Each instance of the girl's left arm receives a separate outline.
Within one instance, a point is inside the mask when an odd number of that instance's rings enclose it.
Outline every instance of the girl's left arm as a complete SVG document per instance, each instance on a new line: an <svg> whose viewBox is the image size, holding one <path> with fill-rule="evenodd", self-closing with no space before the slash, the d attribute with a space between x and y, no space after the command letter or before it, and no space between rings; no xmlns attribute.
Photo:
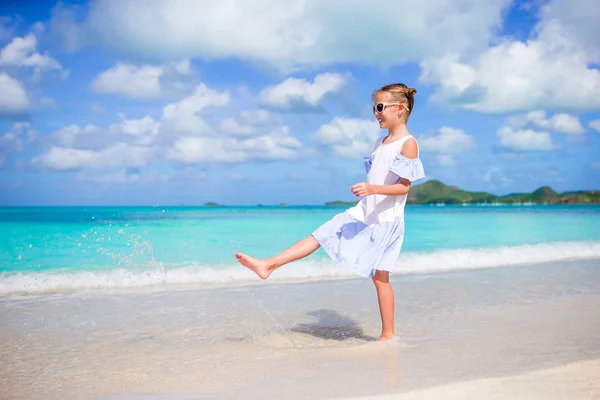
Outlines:
<svg viewBox="0 0 600 400"><path fill-rule="evenodd" d="M371 185L373 188L373 194L386 195L391 196L395 196L404 195L408 193L410 189L411 183L408 179L400 178L398 183L389 185Z"/></svg>
<svg viewBox="0 0 600 400"><path fill-rule="evenodd" d="M395 184L387 185L375 185L364 182L358 183L351 187L351 191L355 196L360 197L377 194L381 195L396 196L407 194L410 188L411 183L408 179L400 178L399 182Z"/></svg>
<svg viewBox="0 0 600 400"><path fill-rule="evenodd" d="M364 182L358 183L351 187L351 191L358 197L362 197L375 194L393 196L405 195L409 192L411 184L410 180L400 177L398 183L387 185L374 185ZM401 151L401 154L408 158L413 159L418 158L418 149L416 141L409 139L404 144Z"/></svg>

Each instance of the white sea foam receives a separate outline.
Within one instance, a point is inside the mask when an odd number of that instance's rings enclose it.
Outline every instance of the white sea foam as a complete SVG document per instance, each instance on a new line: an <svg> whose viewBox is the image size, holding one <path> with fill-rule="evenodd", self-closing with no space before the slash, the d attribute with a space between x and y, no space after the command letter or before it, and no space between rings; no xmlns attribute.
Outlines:
<svg viewBox="0 0 600 400"><path fill-rule="evenodd" d="M26 273L0 273L0 295L8 295L20 293L37 293L70 290L108 289L151 287L163 287L167 285L185 285L208 286L250 284L263 282L250 271L238 264L233 263L229 265L210 265L164 266L141 270L114 269L89 271L75 270L62 270ZM395 270L396 273L431 273L456 270L501 267L562 261L600 258L600 241L577 241L501 247L438 250L430 253L410 252L402 253ZM266 283L296 282L347 278L353 278L358 276L336 267L328 258L320 260L308 258L277 270Z"/></svg>

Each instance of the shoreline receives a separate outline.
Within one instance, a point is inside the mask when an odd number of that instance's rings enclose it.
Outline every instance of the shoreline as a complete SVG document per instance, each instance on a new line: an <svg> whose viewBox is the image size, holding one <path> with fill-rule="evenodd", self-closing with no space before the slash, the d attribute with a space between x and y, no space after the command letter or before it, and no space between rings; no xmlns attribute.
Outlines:
<svg viewBox="0 0 600 400"><path fill-rule="evenodd" d="M282 285L364 279L337 266L325 257L300 260L274 274L266 281L262 281L253 273L235 261L219 268L211 266L185 266L166 268L160 266L154 269L134 269L118 268L90 270L49 270L41 272L0 272L0 301L17 297L69 294L120 293L153 292L248 287L267 285ZM442 249L432 252L404 252L391 276L402 277L504 268L514 268L526 265L542 265L576 261L600 261L600 241L584 241L540 243L517 246L504 246L476 249Z"/></svg>
<svg viewBox="0 0 600 400"><path fill-rule="evenodd" d="M562 397L544 397L544 389L559 373L553 369L582 370L587 376L598 371L600 352L600 260L588 260L513 267L455 271L451 273L392 276L396 299L396 325L398 340L376 343L380 323L373 284L360 279L280 285L257 285L217 289L152 292L60 294L2 301L0 311L2 326L0 333L0 399L150 399L154 396L231 399L378 398L439 398L439 394L459 394L482 393L492 388L512 397L506 382L521 382L524 392L550 399ZM582 387L592 389L595 382L564 379L555 393L577 393Z"/></svg>

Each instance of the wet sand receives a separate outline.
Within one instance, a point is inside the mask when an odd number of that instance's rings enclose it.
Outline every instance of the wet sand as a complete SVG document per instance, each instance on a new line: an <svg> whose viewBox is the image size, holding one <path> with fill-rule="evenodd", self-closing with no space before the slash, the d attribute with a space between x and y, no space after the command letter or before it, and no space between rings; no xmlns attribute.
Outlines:
<svg viewBox="0 0 600 400"><path fill-rule="evenodd" d="M245 287L199 288L195 289L168 287L134 291L60 293L0 298L0 399L94 399L113 400L136 399L314 399L337 398L417 399L600 399L600 260L582 261L418 275L396 275L392 279L396 295L396 323L398 340L376 343L380 325L376 297L372 282L363 279L289 284L266 283Z"/></svg>

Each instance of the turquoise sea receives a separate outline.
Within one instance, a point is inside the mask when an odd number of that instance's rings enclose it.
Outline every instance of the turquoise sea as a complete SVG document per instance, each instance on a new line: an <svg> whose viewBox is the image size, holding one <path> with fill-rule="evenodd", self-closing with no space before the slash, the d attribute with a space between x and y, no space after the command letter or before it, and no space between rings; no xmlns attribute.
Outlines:
<svg viewBox="0 0 600 400"><path fill-rule="evenodd" d="M344 208L311 206L271 207L8 207L0 208L0 294L95 288L116 288L180 284L218 285L243 282L254 282L258 279L235 262L234 251L242 251L257 257L266 257L284 249L305 236ZM600 258L600 206L574 205L550 206L406 206L406 233L402 253L396 269L397 273L418 273L470 268L494 267L572 259ZM335 266L320 248L311 256L278 270L273 276L273 281L314 280L353 276Z"/></svg>

